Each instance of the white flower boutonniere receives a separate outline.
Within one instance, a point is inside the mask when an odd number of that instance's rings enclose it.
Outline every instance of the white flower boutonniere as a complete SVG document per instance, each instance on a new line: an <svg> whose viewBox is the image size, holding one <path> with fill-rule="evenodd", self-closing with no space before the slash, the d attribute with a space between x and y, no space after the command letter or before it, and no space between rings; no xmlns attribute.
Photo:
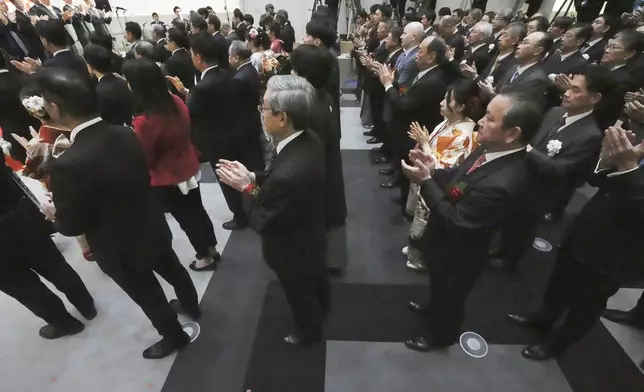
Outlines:
<svg viewBox="0 0 644 392"><path fill-rule="evenodd" d="M549 157L553 157L559 153L562 147L562 143L558 140L550 140L547 145L548 155Z"/></svg>
<svg viewBox="0 0 644 392"><path fill-rule="evenodd" d="M493 76L489 76L484 80L488 83L493 85L494 83L494 78Z"/></svg>
<svg viewBox="0 0 644 392"><path fill-rule="evenodd" d="M494 49L495 45L496 44L489 44L488 49L490 53L493 49Z"/></svg>

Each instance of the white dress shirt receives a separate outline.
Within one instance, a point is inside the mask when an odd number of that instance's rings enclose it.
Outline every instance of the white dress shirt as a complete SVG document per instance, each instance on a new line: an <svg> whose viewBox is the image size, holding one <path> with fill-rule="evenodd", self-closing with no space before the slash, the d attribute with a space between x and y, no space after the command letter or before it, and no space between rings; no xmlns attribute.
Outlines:
<svg viewBox="0 0 644 392"><path fill-rule="evenodd" d="M568 116L566 113L563 117L565 121L564 125L559 128L557 132L559 132L566 127L590 115L594 112L592 110L576 115L572 116Z"/></svg>
<svg viewBox="0 0 644 392"><path fill-rule="evenodd" d="M52 57L54 57L58 54L63 52L70 51L69 49L62 49L60 50L59 50L53 53Z"/></svg>
<svg viewBox="0 0 644 392"><path fill-rule="evenodd" d="M297 131L288 137L282 140L277 144L276 149L276 153L278 154L282 151L285 146L301 134L304 132L302 131Z"/></svg>
<svg viewBox="0 0 644 392"><path fill-rule="evenodd" d="M576 50L574 51L566 54L562 53L561 56L560 60L563 61L579 51Z"/></svg>
<svg viewBox="0 0 644 392"><path fill-rule="evenodd" d="M218 67L218 65L214 65L214 66L209 67L202 72L201 75L201 79L203 79L206 73L210 70Z"/></svg>
<svg viewBox="0 0 644 392"><path fill-rule="evenodd" d="M471 48L472 53L473 53L480 48L488 44L484 42L476 46Z"/></svg>
<svg viewBox="0 0 644 392"><path fill-rule="evenodd" d="M499 152L485 153L485 160L479 167L484 165L494 160L526 149L525 147L522 147L514 149Z"/></svg>
<svg viewBox="0 0 644 392"><path fill-rule="evenodd" d="M537 64L539 62L535 62L518 68L516 72L517 73L517 77L527 70L529 68Z"/></svg>
<svg viewBox="0 0 644 392"><path fill-rule="evenodd" d="M418 74L412 83L412 85L419 80L426 74L430 71L439 66L437 65L435 65L425 70L418 73ZM387 91L394 86L392 85L394 84L387 84L385 87L385 91Z"/></svg>
<svg viewBox="0 0 644 392"><path fill-rule="evenodd" d="M174 50L173 49L172 55L173 55L177 52L183 50L187 50L184 48L178 48Z"/></svg>
<svg viewBox="0 0 644 392"><path fill-rule="evenodd" d="M73 143L78 133L83 130L103 120L101 117L97 117L93 119L85 122L78 125L72 129L70 137L70 141Z"/></svg>
<svg viewBox="0 0 644 392"><path fill-rule="evenodd" d="M7 69L0 69L0 74L4 73L8 73L11 72Z"/></svg>

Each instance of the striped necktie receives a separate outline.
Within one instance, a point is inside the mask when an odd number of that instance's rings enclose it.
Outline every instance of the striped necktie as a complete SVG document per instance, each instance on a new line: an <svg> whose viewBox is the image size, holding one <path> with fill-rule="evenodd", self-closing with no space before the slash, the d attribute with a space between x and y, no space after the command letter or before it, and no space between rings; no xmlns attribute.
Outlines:
<svg viewBox="0 0 644 392"><path fill-rule="evenodd" d="M518 65L515 71L510 79L509 83L511 83L520 75L519 70L519 68Z"/></svg>
<svg viewBox="0 0 644 392"><path fill-rule="evenodd" d="M489 73L488 76L491 76L498 67L500 63L500 57L502 56L498 55L495 60Z"/></svg>

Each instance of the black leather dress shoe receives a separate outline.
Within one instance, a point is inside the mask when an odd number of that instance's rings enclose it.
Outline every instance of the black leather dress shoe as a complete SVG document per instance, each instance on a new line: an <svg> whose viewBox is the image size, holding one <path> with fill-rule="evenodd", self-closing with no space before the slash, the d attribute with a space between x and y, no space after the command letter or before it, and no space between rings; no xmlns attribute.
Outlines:
<svg viewBox="0 0 644 392"><path fill-rule="evenodd" d="M423 337L415 337L404 342L406 347L412 350L423 352L427 352L435 350L442 349L449 346L448 344L436 344L427 339Z"/></svg>
<svg viewBox="0 0 644 392"><path fill-rule="evenodd" d="M218 264L221 260L221 255L217 252L213 257L212 255L213 261L211 264L203 267L198 267L196 266L197 262L196 260L191 262L192 263L188 266L191 270L199 272L204 271L213 271L217 269L218 265Z"/></svg>
<svg viewBox="0 0 644 392"><path fill-rule="evenodd" d="M182 349L187 346L190 341L189 336L182 331L183 337L179 338L176 342L165 338L156 343L147 349L143 353L143 357L146 359L160 359L166 357L176 351Z"/></svg>
<svg viewBox="0 0 644 392"><path fill-rule="evenodd" d="M514 323L523 327L533 328L538 330L545 331L549 330L552 325L552 323L545 320L533 314L526 315L518 314L514 314L512 313L507 315L508 320Z"/></svg>
<svg viewBox="0 0 644 392"><path fill-rule="evenodd" d="M522 350L521 355L525 358L532 360L540 361L544 361L559 355L561 354L561 351L555 349L551 344L544 342L528 346Z"/></svg>
<svg viewBox="0 0 644 392"><path fill-rule="evenodd" d="M72 326L65 328L55 327L51 325L47 325L43 327L39 330L39 334L42 338L46 339L51 340L57 339L65 336L69 336L77 334L83 331L85 327L83 323L77 320L75 321Z"/></svg>
<svg viewBox="0 0 644 392"><path fill-rule="evenodd" d="M200 308L198 306L196 310L189 311L187 310L183 307L178 299L173 299L169 301L170 308L171 307L177 314L181 314L189 316L192 320L196 321L201 317L202 313Z"/></svg>
<svg viewBox="0 0 644 392"><path fill-rule="evenodd" d="M85 310L80 310L79 308L79 311L83 317L87 320L93 320L97 315L97 311L95 307L92 307L92 308Z"/></svg>
<svg viewBox="0 0 644 392"><path fill-rule="evenodd" d="M381 187L386 189L390 189L395 187L399 185L397 181L393 180L389 180L381 184Z"/></svg>
<svg viewBox="0 0 644 392"><path fill-rule="evenodd" d="M390 168L385 168L387 169L381 169L379 170L379 174L384 175L390 175L394 174L394 170Z"/></svg>
<svg viewBox="0 0 644 392"><path fill-rule="evenodd" d="M363 135L366 136L373 137L374 135L372 130L367 131L363 132Z"/></svg>
<svg viewBox="0 0 644 392"><path fill-rule="evenodd" d="M370 150L373 152L382 152L382 147L375 147Z"/></svg>
<svg viewBox="0 0 644 392"><path fill-rule="evenodd" d="M644 318L638 315L632 310L628 311L624 311L613 309L606 309L601 317L603 317L609 320L617 323L631 326L640 329L644 329Z"/></svg>
<svg viewBox="0 0 644 392"><path fill-rule="evenodd" d="M377 144L382 142L376 137L370 137L372 138L368 139L366 143L369 144Z"/></svg>
<svg viewBox="0 0 644 392"><path fill-rule="evenodd" d="M373 159L373 163L380 164L385 164L390 163L390 161L387 157L381 156Z"/></svg>
<svg viewBox="0 0 644 392"><path fill-rule="evenodd" d="M297 333L291 333L283 339L288 344L295 346L307 346L315 343L321 341L321 336L319 335L307 337L302 336Z"/></svg>
<svg viewBox="0 0 644 392"><path fill-rule="evenodd" d="M244 222L240 222L233 219L233 220L223 223L222 226L225 230L236 230L243 229L247 227L248 227L248 223Z"/></svg>
<svg viewBox="0 0 644 392"><path fill-rule="evenodd" d="M412 311L423 316L428 316L430 315L429 306L420 302L416 301L410 301L408 304L408 308Z"/></svg>

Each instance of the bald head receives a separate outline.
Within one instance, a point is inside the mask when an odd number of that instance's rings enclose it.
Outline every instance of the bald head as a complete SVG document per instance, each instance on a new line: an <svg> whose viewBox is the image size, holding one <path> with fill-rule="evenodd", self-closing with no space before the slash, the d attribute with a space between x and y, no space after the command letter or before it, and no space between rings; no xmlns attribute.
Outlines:
<svg viewBox="0 0 644 392"><path fill-rule="evenodd" d="M447 50L447 46L444 40L440 37L435 36L431 36L424 39L421 44L416 58L416 64L419 70L422 71L442 63L445 57L445 54Z"/></svg>
<svg viewBox="0 0 644 392"><path fill-rule="evenodd" d="M405 26L403 33L401 37L402 43L403 48L407 49L412 48L420 44L424 37L424 28L421 22L411 22Z"/></svg>

